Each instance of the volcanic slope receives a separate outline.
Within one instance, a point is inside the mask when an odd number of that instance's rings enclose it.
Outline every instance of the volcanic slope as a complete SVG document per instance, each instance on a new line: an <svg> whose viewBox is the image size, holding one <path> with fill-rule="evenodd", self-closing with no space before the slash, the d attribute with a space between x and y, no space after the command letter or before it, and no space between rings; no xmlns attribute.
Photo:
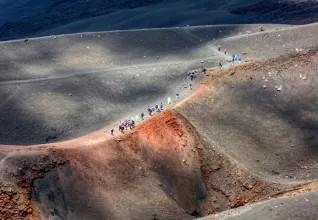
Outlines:
<svg viewBox="0 0 318 220"><path fill-rule="evenodd" d="M167 97L179 93L183 96L187 90L179 89L186 79L187 70L202 68L201 60L205 61L204 65L208 67L214 66L230 58L217 51L218 44L217 40L225 36L234 36L239 33L259 32L259 26L253 25L230 25L228 26L162 29L135 31L93 33L38 38L25 41L14 41L0 43L0 78L1 102L0 144L26 145L44 143L50 141L59 141L74 138L95 131L120 120L139 114L141 110L146 110L147 106L162 102L166 103ZM265 30L269 31L288 27L290 26L264 25Z"/></svg>
<svg viewBox="0 0 318 220"><path fill-rule="evenodd" d="M179 56L173 61L181 64L174 67L174 71L182 69L171 76L180 77L176 82L161 82L175 93L173 86L182 83L188 68L200 67L200 59L212 66L225 59L215 48L219 45L252 61L225 69L209 69L206 75L199 76L206 81L198 84L194 91L173 107L140 124L133 130L111 138L103 132L98 140L87 136L64 142L30 146L1 146L0 187L2 218L9 219L190 219L265 200L270 197L281 197L287 192L291 195L317 188L315 181L317 173L315 145L315 94L317 71L317 24L277 29L261 31L254 26L247 26L243 28L253 29L255 33L238 36L232 35L225 39L206 35L206 27L165 30L179 33L193 43L193 47L185 46L187 53L181 53L183 47L177 39L171 46L179 46ZM5 91L10 86L33 86L48 81L54 83L60 79L64 80L96 75L96 71L76 75L71 71L59 75L62 67L68 71L66 67L73 57L64 56L56 66L58 71L45 73L44 77L25 74L24 69L33 62L20 54L27 53L27 48L39 40L39 48L46 45L40 41L62 41L60 48L67 51L68 38L76 37L82 39L81 35L62 36L25 41L17 41L1 44L5 50L12 45L21 51L16 54L12 52L0 57L13 59L13 63L4 62L9 72L20 74L21 79L12 79L12 74L3 75L11 79L1 81ZM149 49L153 61L145 64L155 68L166 65L171 56L165 50L159 56ZM62 103L62 99L74 97L76 93L67 91L64 96L54 99L62 109L55 109L46 102L44 110L54 113L66 108L69 100ZM137 103L117 118L129 116L132 110L147 103ZM92 64L87 60L76 65L79 71L84 70ZM46 66L41 61L42 56L38 56L33 68ZM18 103L24 99L28 91L24 90L14 101ZM92 45L83 44L78 48L91 51ZM140 68L143 58L142 54L136 61L136 67ZM209 27L212 33L221 33L219 27ZM46 111L34 110L34 119ZM90 33L92 38L101 38L101 33ZM282 41L281 37L294 40L294 44ZM211 59L203 53L216 53ZM28 137L39 138L28 130ZM263 42L256 47L249 46L259 41ZM170 79L171 71L166 77L157 80ZM85 88L87 80L78 87ZM145 88L153 88L152 81ZM63 122L67 124L68 117L63 117ZM228 46L236 44L235 51ZM121 61L108 61L120 65ZM158 100L163 96L156 93ZM118 93L114 100L120 100ZM209 36L204 41L201 36ZM190 66L181 65L193 62ZM84 117L97 114L93 112ZM267 58L259 62L258 58ZM50 117L41 117L45 121Z"/></svg>

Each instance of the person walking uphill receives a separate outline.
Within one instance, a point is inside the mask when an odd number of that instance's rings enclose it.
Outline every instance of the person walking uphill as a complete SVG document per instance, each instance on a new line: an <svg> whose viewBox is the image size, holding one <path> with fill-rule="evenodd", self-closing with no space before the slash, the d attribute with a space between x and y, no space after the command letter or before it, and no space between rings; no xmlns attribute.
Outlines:
<svg viewBox="0 0 318 220"><path fill-rule="evenodd" d="M144 116L145 116L143 112L141 114L141 119L144 120Z"/></svg>
<svg viewBox="0 0 318 220"><path fill-rule="evenodd" d="M151 117L152 115L152 110L148 105L148 112Z"/></svg>
<svg viewBox="0 0 318 220"><path fill-rule="evenodd" d="M111 136L114 136L114 129L111 129Z"/></svg>

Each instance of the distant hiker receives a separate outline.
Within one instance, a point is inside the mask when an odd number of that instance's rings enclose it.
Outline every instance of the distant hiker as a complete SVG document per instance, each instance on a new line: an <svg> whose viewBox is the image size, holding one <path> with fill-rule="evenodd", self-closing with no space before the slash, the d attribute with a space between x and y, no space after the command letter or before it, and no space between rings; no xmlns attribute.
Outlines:
<svg viewBox="0 0 318 220"><path fill-rule="evenodd" d="M219 62L219 68L222 68L222 64L223 63Z"/></svg>
<svg viewBox="0 0 318 220"><path fill-rule="evenodd" d="M163 103L161 103L160 106L161 110L163 110Z"/></svg>
<svg viewBox="0 0 318 220"><path fill-rule="evenodd" d="M195 75L193 71L190 77L191 81L195 78Z"/></svg>
<svg viewBox="0 0 318 220"><path fill-rule="evenodd" d="M179 94L177 92L176 97L177 101L179 98Z"/></svg>
<svg viewBox="0 0 318 220"><path fill-rule="evenodd" d="M218 49L218 51L221 51L221 46L219 46Z"/></svg>
<svg viewBox="0 0 318 220"><path fill-rule="evenodd" d="M160 106L158 106L157 111L158 112L160 112L161 111Z"/></svg>
<svg viewBox="0 0 318 220"><path fill-rule="evenodd" d="M144 120L144 116L145 116L143 112L141 114L141 119Z"/></svg>
<svg viewBox="0 0 318 220"><path fill-rule="evenodd" d="M152 111L150 107L148 105L148 112L150 116L152 115Z"/></svg>
<svg viewBox="0 0 318 220"><path fill-rule="evenodd" d="M192 83L189 84L189 89L192 90Z"/></svg>
<svg viewBox="0 0 318 220"><path fill-rule="evenodd" d="M120 125L119 126L119 130L122 134L124 131L124 126Z"/></svg>
<svg viewBox="0 0 318 220"><path fill-rule="evenodd" d="M240 58L238 58L238 63L241 63L242 59Z"/></svg>
<svg viewBox="0 0 318 220"><path fill-rule="evenodd" d="M155 112L155 108L153 106L151 110L153 111L151 112Z"/></svg>
<svg viewBox="0 0 318 220"><path fill-rule="evenodd" d="M114 129L111 129L111 136L114 136Z"/></svg>
<svg viewBox="0 0 318 220"><path fill-rule="evenodd" d="M129 124L130 129L132 129L134 126L134 121L132 120Z"/></svg>
<svg viewBox="0 0 318 220"><path fill-rule="evenodd" d="M167 100L168 105L172 104L171 103L171 98L169 96Z"/></svg>
<svg viewBox="0 0 318 220"><path fill-rule="evenodd" d="M135 116L135 121L139 122L140 120L138 115Z"/></svg>
<svg viewBox="0 0 318 220"><path fill-rule="evenodd" d="M206 72L206 70L205 66L202 70L202 71L205 75Z"/></svg>
<svg viewBox="0 0 318 220"><path fill-rule="evenodd" d="M227 51L225 49L224 54L225 55L227 55Z"/></svg>
<svg viewBox="0 0 318 220"><path fill-rule="evenodd" d="M127 131L128 128L128 120L125 121L125 127Z"/></svg>
<svg viewBox="0 0 318 220"><path fill-rule="evenodd" d="M237 55L233 54L232 56L232 60L233 64L235 60L235 56Z"/></svg>
<svg viewBox="0 0 318 220"><path fill-rule="evenodd" d="M158 105L156 103L155 107L156 111L158 109Z"/></svg>

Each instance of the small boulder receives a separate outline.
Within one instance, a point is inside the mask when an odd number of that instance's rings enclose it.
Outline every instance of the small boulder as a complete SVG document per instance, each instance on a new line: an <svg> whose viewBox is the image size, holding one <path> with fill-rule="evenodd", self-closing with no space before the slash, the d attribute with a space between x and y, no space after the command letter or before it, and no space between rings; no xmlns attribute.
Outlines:
<svg viewBox="0 0 318 220"><path fill-rule="evenodd" d="M281 92L282 90L282 85L278 86L275 86L276 91Z"/></svg>

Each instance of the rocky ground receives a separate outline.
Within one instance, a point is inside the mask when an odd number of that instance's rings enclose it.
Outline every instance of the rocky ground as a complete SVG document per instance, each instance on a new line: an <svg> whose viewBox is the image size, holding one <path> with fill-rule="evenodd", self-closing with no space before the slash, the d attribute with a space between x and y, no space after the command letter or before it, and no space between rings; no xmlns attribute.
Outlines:
<svg viewBox="0 0 318 220"><path fill-rule="evenodd" d="M258 24L254 25L231 25L126 31L102 32L47 37L4 42L0 43L0 144L0 219L176 219L192 219L209 215L208 219L254 219L257 215L264 219L316 219L317 187L317 106L316 101L318 49L317 24L299 26ZM175 93L181 93L181 99L168 106L164 105L164 111L146 119L134 129L121 134L117 130L118 122L145 111L147 106L166 101L168 96L174 97ZM203 65L209 67L205 74L197 72L193 90L184 87L187 82L186 75L189 70L199 70ZM255 13L255 4L241 4L235 13L242 14L246 8ZM243 58L243 63L233 65L229 62L232 52ZM275 10L287 10L293 16L293 10L286 6ZM115 137L110 136L110 128L116 128ZM264 10L259 12L266 15L271 12ZM223 68L218 68L219 61L223 64ZM216 50L221 45L222 51Z"/></svg>
<svg viewBox="0 0 318 220"><path fill-rule="evenodd" d="M290 215L294 219L315 216L315 201L317 184L315 181L317 173L314 134L314 109L313 101L307 100L315 97L314 93L316 72L317 49L313 47L291 52L279 57L257 61L250 61L224 69L214 68L208 70L202 77L202 82L180 103L140 124L133 130L113 138L102 132L59 143L28 146L1 146L1 216L7 219L190 219L231 209L232 211L208 217L212 219L252 219L256 215L262 215L264 219L271 219L271 215L281 220ZM263 201L272 198L278 198L288 196L297 196L284 199L275 199L236 210L235 208ZM296 213L290 207L305 207ZM311 122L309 128L306 120Z"/></svg>

